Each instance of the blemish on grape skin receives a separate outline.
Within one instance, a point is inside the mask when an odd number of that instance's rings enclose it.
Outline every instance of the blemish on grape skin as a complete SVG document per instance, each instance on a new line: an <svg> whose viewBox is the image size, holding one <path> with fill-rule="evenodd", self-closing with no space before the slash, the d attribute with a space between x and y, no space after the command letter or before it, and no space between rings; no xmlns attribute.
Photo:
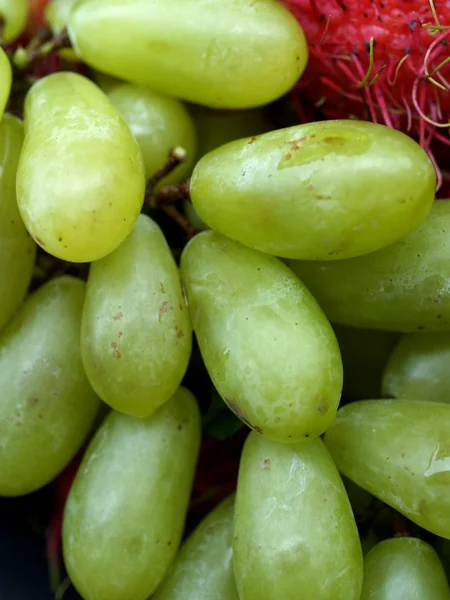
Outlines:
<svg viewBox="0 0 450 600"><path fill-rule="evenodd" d="M35 238L36 242L42 246L45 246L45 243L37 236L35 236Z"/></svg>
<svg viewBox="0 0 450 600"><path fill-rule="evenodd" d="M161 292L164 294L165 293L165 289L163 283L160 283Z"/></svg>
<svg viewBox="0 0 450 600"><path fill-rule="evenodd" d="M163 315L167 310L168 305L168 301L163 301L161 304L159 311L159 314L158 319L160 323Z"/></svg>
<svg viewBox="0 0 450 600"><path fill-rule="evenodd" d="M182 330L179 330L176 336L179 340L180 339L184 337L184 334Z"/></svg>
<svg viewBox="0 0 450 600"><path fill-rule="evenodd" d="M271 460L269 458L265 458L262 462L261 464L261 468L264 470L268 470L270 467Z"/></svg>
<svg viewBox="0 0 450 600"><path fill-rule="evenodd" d="M122 312L120 312L113 316L113 317L114 320L118 320L122 318L123 315Z"/></svg>
<svg viewBox="0 0 450 600"><path fill-rule="evenodd" d="M112 356L117 359L121 358L121 354L118 349L117 343L113 342L112 342L111 346L113 349Z"/></svg>

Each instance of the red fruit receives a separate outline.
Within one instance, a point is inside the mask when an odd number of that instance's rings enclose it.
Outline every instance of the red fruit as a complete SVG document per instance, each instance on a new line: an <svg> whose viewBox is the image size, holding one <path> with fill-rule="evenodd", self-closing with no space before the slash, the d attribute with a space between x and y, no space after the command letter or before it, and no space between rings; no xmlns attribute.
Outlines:
<svg viewBox="0 0 450 600"><path fill-rule="evenodd" d="M299 93L305 93L328 119L354 117L385 124L410 133L429 151L431 142L437 140L450 145L448 132L450 120L450 1L444 0L286 0L285 3L303 27L310 48L310 59L307 70L298 85Z"/></svg>
<svg viewBox="0 0 450 600"><path fill-rule="evenodd" d="M27 30L28 34L31 36L36 33L40 26L42 26L44 22L44 14L43 16L44 9L49 0L28 0L29 8L29 14Z"/></svg>

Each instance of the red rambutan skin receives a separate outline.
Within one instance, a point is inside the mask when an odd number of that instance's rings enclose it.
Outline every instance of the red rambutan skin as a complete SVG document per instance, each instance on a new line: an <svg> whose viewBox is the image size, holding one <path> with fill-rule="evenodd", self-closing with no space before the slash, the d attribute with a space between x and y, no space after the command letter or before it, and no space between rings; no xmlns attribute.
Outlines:
<svg viewBox="0 0 450 600"><path fill-rule="evenodd" d="M327 118L358 118L384 124L406 132L415 137L434 159L430 146L435 141L450 145L449 129L450 117L450 0L285 0L285 4L298 20L305 32L310 52L308 67L297 88L300 95L305 94L322 112Z"/></svg>

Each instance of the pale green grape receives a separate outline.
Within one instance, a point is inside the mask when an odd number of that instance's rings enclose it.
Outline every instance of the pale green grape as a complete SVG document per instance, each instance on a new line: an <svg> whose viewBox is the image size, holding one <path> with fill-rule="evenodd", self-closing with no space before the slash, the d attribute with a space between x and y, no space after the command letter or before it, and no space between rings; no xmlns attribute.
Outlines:
<svg viewBox="0 0 450 600"><path fill-rule="evenodd" d="M450 591L444 570L438 556L433 548L425 542L416 538L398 538L383 541L376 545L366 556L364 560L364 580L361 600L450 600Z"/></svg>
<svg viewBox="0 0 450 600"><path fill-rule="evenodd" d="M395 345L400 338L400 334L389 332L354 328L336 324L332 324L341 352L344 370L344 379L343 394L351 398L372 398L381 396L381 383L383 370Z"/></svg>
<svg viewBox="0 0 450 600"><path fill-rule="evenodd" d="M4 20L5 24L3 34L1 37L0 42L11 42L20 36L25 29L28 16L28 0L0 0L0 17Z"/></svg>
<svg viewBox="0 0 450 600"><path fill-rule="evenodd" d="M16 316L2 333L0 342L0 496L15 496L29 493L47 484L66 466L80 448L94 421L100 402L90 386L82 366L79 340L85 285L81 280L66 276L49 281L29 298Z"/></svg>
<svg viewBox="0 0 450 600"><path fill-rule="evenodd" d="M314 262L288 261L289 265L308 287L327 315L332 321L356 327L406 332L429 332L450 331L450 290L449 281L450 247L449 239L450 227L450 201L437 201L430 214L420 226L398 242L374 253L348 260L329 262Z"/></svg>
<svg viewBox="0 0 450 600"><path fill-rule="evenodd" d="M36 250L36 246L24 226L17 206L16 195L16 171L23 140L23 127L22 122L7 113L0 122L0 329L7 323L25 295L28 286L31 279Z"/></svg>
<svg viewBox="0 0 450 600"><path fill-rule="evenodd" d="M186 108L179 101L139 86L124 83L115 86L107 91L108 96L111 101L122 114L138 142L142 151L147 179L154 175L167 161L170 149L180 146L186 150L187 160L176 168L171 174L163 178L157 189L162 186L181 182L190 174L196 157L196 134L194 124Z"/></svg>
<svg viewBox="0 0 450 600"><path fill-rule="evenodd" d="M102 258L117 248L129 233L138 217L144 199L145 181L144 168L140 149L122 116L96 85L79 74L59 72L40 79L29 91L25 105L25 140L17 174L17 193L19 208L27 228L36 240L47 252L65 260L76 262L88 262Z"/></svg>
<svg viewBox="0 0 450 600"><path fill-rule="evenodd" d="M12 75L11 64L4 50L0 46L0 119L1 119L9 97L12 81Z"/></svg>
<svg viewBox="0 0 450 600"><path fill-rule="evenodd" d="M405 335L394 350L387 364L383 375L382 390L383 396L416 400L450 403L450 334L446 333L440 334L430 334Z"/></svg>
<svg viewBox="0 0 450 600"><path fill-rule="evenodd" d="M83 316L82 334L81 338L83 361L90 382L102 399L117 410L139 417L149 416L173 394L181 382L188 365L192 343L192 328L182 292L178 270L161 230L148 216L141 215L131 233L119 248L109 255L91 265Z"/></svg>
<svg viewBox="0 0 450 600"><path fill-rule="evenodd" d="M335 423L326 433L325 442L341 472L357 484L425 529L443 537L450 538L450 437L450 406L445 404L403 400L368 400L349 404L340 409Z"/></svg>
<svg viewBox="0 0 450 600"><path fill-rule="evenodd" d="M342 120L304 124L229 143L204 156L195 167L191 181L191 198L199 217L213 229L247 245L277 256L307 260L334 260L366 254L398 240L415 227L427 216L433 203L436 184L434 167L424 150L408 136L385 126L352 120Z"/></svg>
<svg viewBox="0 0 450 600"><path fill-rule="evenodd" d="M144 600L150 596L162 580L168 568L175 558L182 535L200 442L200 415L195 399L187 389L179 388L172 398L149 419L138 419L112 411L97 432L84 457L70 492L64 513L63 532L64 559L71 581L85 600Z"/></svg>
<svg viewBox="0 0 450 600"><path fill-rule="evenodd" d="M181 271L193 325L204 362L216 389L230 408L247 425L270 438L285 442L296 441L323 433L333 423L340 398L342 383L342 365L337 342L331 327L314 299L303 285L282 262L275 258L244 246L212 231L206 231L198 235L186 246L181 259Z"/></svg>
<svg viewBox="0 0 450 600"><path fill-rule="evenodd" d="M222 502L203 519L181 548L180 552L160 587L151 600L239 600L234 577L232 561L233 520L234 512L234 494Z"/></svg>
<svg viewBox="0 0 450 600"><path fill-rule="evenodd" d="M310 440L297 444L280 444L251 433L245 444L240 465L235 509L234 568L240 600L359 600L363 573L362 553L356 526L346 492L333 461L320 439Z"/></svg>
<svg viewBox="0 0 450 600"><path fill-rule="evenodd" d="M303 32L296 21L281 4L273 0L213 0L152 0L80 0L74 8L69 18L69 34L74 48L85 63L99 70L131 82L144 85L168 95L213 107L244 108L266 104L281 96L294 85L304 70L307 60L307 48Z"/></svg>

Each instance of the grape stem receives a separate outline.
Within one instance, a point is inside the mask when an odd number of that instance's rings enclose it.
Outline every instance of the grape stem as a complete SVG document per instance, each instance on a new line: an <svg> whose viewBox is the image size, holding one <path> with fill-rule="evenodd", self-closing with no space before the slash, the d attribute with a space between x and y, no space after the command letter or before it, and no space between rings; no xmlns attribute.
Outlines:
<svg viewBox="0 0 450 600"><path fill-rule="evenodd" d="M181 147L177 147L170 150L168 160L148 181L145 194L146 202L153 208L159 209L176 222L187 234L189 240L195 235L196 230L188 220L177 208L174 204L179 200L190 199L190 194L189 190L190 184L190 178L178 185L170 185L163 188L155 195L154 191L157 184L165 177L176 169L181 163L185 162L187 155L186 150Z"/></svg>
<svg viewBox="0 0 450 600"><path fill-rule="evenodd" d="M19 70L23 70L30 67L34 62L47 56L52 53L64 48L70 48L71 46L68 34L67 29L64 29L59 33L53 36L50 29L43 27L39 31L36 37L32 39L26 48L20 47L14 53L12 60L14 67Z"/></svg>
<svg viewBox="0 0 450 600"><path fill-rule="evenodd" d="M146 190L146 197L149 198L153 196L155 186L165 177L171 173L181 164L186 161L187 153L183 147L170 148L168 159L166 163L148 180Z"/></svg>

